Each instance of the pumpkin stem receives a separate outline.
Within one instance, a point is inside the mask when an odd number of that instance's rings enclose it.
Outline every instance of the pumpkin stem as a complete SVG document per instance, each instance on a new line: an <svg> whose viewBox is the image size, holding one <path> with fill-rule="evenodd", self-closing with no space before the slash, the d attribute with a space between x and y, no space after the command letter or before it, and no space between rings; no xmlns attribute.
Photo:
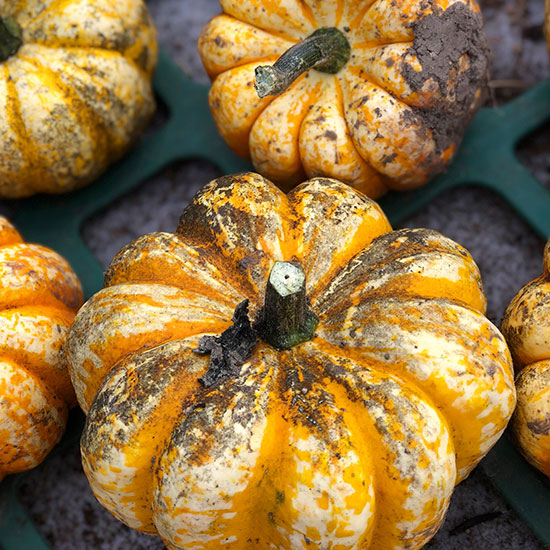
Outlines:
<svg viewBox="0 0 550 550"><path fill-rule="evenodd" d="M7 60L12 55L16 53L22 44L22 33L21 28L12 16L4 18L0 17L0 62Z"/></svg>
<svg viewBox="0 0 550 550"><path fill-rule="evenodd" d="M305 291L305 275L299 264L292 262L276 262L271 271L266 287L264 306L259 311L253 328L262 339L278 349L288 349L302 342L312 339L317 325L318 319L309 306Z"/></svg>
<svg viewBox="0 0 550 550"><path fill-rule="evenodd" d="M333 74L337 73L349 59L351 49L348 41L342 32L335 27L318 29L302 41L289 48L273 65L266 65L260 66L255 69L256 80L254 85L259 97L262 98L268 95L277 95L283 92L304 72L312 68L322 72Z"/></svg>

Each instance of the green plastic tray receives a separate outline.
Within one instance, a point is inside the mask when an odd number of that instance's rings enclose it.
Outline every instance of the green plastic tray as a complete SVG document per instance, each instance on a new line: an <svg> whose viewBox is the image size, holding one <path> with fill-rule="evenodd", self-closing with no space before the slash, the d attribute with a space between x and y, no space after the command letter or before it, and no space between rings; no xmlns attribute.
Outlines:
<svg viewBox="0 0 550 550"><path fill-rule="evenodd" d="M177 160L205 159L214 163L225 174L251 169L249 165L231 152L218 135L207 104L207 86L192 82L166 54L161 51L154 81L156 94L169 110L168 119L161 127L149 133L118 163L93 185L74 193L58 196L40 196L14 202L14 221L26 240L40 243L55 249L69 260L79 275L87 298L101 288L104 272L81 238L81 226L86 219ZM544 240L550 235L550 189L544 188L515 157L515 149L519 141L550 119L550 81L544 81L505 106L481 109L472 122L455 160L446 172L421 189L405 193L391 193L379 201L393 225L424 206L440 193L460 185L475 185L487 187L505 198ZM528 465L505 434L479 466L510 505L532 529L537 537L550 547L550 480ZM0 486L0 550L45 550L49 548L18 500L17 487L25 474L7 477ZM76 444L82 424L82 415L75 411L62 445Z"/></svg>

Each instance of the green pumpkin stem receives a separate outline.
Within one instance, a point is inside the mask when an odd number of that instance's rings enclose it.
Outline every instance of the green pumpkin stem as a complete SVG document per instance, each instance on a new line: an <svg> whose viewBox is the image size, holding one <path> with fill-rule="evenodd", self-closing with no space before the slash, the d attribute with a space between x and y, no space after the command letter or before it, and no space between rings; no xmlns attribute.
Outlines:
<svg viewBox="0 0 550 550"><path fill-rule="evenodd" d="M253 327L259 337L278 349L288 349L302 342L312 339L317 325L318 319L309 306L305 291L305 275L299 264L292 262L276 262L272 269L266 287L264 306L259 311Z"/></svg>
<svg viewBox="0 0 550 550"><path fill-rule="evenodd" d="M289 49L272 65L265 65L255 68L255 88L260 99L269 95L277 95L283 92L303 73L312 68L322 72L333 74L337 73L349 59L351 49L348 41L342 32L335 27L318 29L309 36Z"/></svg>
<svg viewBox="0 0 550 550"><path fill-rule="evenodd" d="M22 33L21 28L12 16L4 18L0 17L0 62L7 60L12 55L16 53L22 44Z"/></svg>

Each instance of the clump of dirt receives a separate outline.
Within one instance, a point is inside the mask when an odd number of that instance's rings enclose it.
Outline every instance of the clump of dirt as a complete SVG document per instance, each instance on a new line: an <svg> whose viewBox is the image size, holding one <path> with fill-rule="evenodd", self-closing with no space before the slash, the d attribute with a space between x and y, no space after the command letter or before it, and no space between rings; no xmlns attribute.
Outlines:
<svg viewBox="0 0 550 550"><path fill-rule="evenodd" d="M428 109L419 109L417 113L431 130L438 152L443 151L451 144L459 140L487 92L488 72L490 52L483 30L482 16L473 12L459 1L445 10L436 10L412 24L415 39L408 51L421 63L422 70L418 71L406 62L402 64L401 72L412 90L418 92L429 80L437 86L439 95L442 99ZM461 71L457 69L465 57L467 61L467 68ZM441 116L441 111L447 111L447 116Z"/></svg>

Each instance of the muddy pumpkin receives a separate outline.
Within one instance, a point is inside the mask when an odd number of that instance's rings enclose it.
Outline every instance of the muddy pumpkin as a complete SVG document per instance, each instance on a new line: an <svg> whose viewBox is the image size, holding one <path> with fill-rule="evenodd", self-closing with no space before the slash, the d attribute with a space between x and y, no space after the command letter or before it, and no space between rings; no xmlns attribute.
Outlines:
<svg viewBox="0 0 550 550"><path fill-rule="evenodd" d="M435 231L423 229L393 231L379 206L353 188L335 180L316 178L295 187L288 195L258 174L247 173L216 179L201 190L184 211L176 233L150 233L129 244L114 259L106 273L105 286L83 306L73 324L65 349L78 399L88 416L80 445L84 468L96 497L114 515L138 531L160 534L169 549L243 549L251 539L260 548L418 549L432 537L444 519L454 485L465 478L503 432L516 402L510 355L501 333L484 317L485 301L478 270L468 251Z"/></svg>
<svg viewBox="0 0 550 550"><path fill-rule="evenodd" d="M25 197L37 193L64 193L87 184L95 179L133 144L147 124L155 108L151 81L157 55L156 32L143 0L127 0L120 2L105 2L101 0L26 0L21 2L1 0L0 5L0 126L2 133L0 144L0 197L7 198Z"/></svg>
<svg viewBox="0 0 550 550"><path fill-rule="evenodd" d="M523 287L512 300L505 313L501 328L508 342L518 373L516 377L517 399L517 407L512 418L511 425L512 432L522 453L529 462L546 475L550 477L550 239L544 250L543 274Z"/></svg>
<svg viewBox="0 0 550 550"><path fill-rule="evenodd" d="M236 153L251 160L256 170L287 190L307 177L328 176L352 185L372 198L378 198L390 188L404 190L422 185L444 169L455 154L469 121L483 100L486 86L488 50L478 6L473 0L437 0L430 2L403 0L333 0L313 1L221 0L223 13L213 18L204 28L199 39L199 49L203 63L213 82L209 95L210 108L221 135Z"/></svg>
<svg viewBox="0 0 550 550"><path fill-rule="evenodd" d="M60 350L76 311L83 301L82 290L77 277L65 259L46 247L24 242L20 234L6 218L0 216L0 477L30 469L38 465L60 439L66 426L68 411L76 402L69 375L60 358Z"/></svg>

